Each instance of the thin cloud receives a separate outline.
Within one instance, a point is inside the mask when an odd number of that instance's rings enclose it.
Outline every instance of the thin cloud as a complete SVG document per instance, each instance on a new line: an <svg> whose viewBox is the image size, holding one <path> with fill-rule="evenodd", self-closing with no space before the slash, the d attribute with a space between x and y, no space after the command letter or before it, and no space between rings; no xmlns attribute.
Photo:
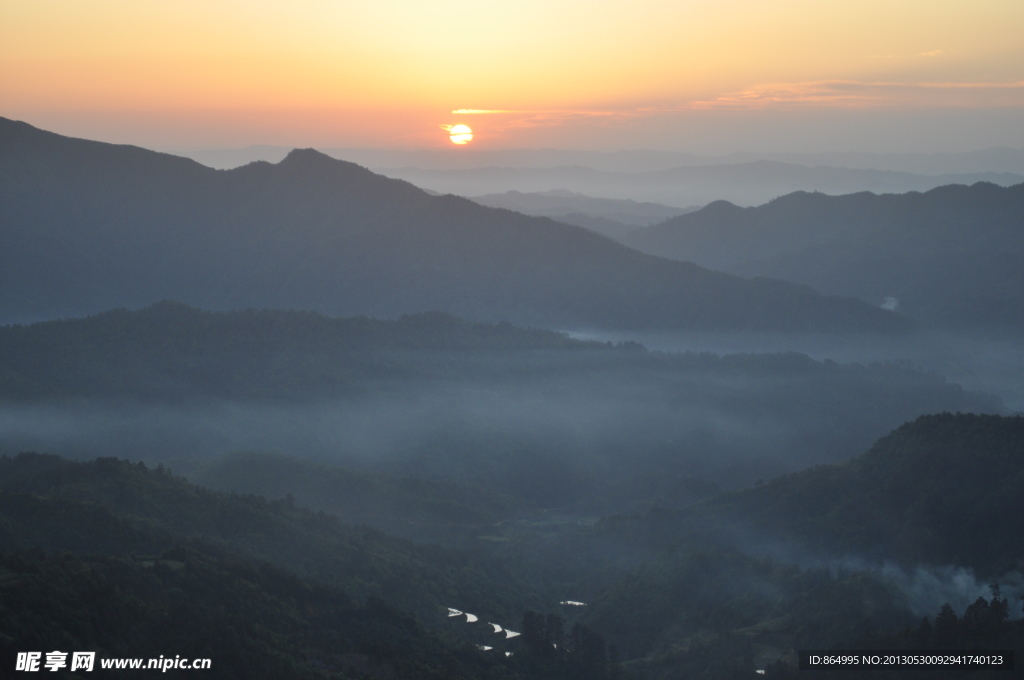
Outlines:
<svg viewBox="0 0 1024 680"><path fill-rule="evenodd" d="M495 109L456 109L451 112L457 115L494 115L500 118L500 123L492 125L492 129L505 131L529 128L552 127L589 122L615 120L634 117L642 114L637 110L591 109L514 110Z"/></svg>
<svg viewBox="0 0 1024 680"><path fill-rule="evenodd" d="M800 105L816 105L850 107L882 107L891 105L960 106L1024 106L1024 81L998 83L984 82L920 82L916 83L841 81L815 81L807 82L771 84L760 85L740 91L722 95L713 99L692 101L680 104L677 109L740 109Z"/></svg>
<svg viewBox="0 0 1024 680"><path fill-rule="evenodd" d="M459 115L494 115L498 120L491 125L494 131L508 131L535 128L588 125L613 125L631 120L668 116L686 111L733 111L808 108L867 109L936 107L961 108L1024 107L1024 80L1011 82L899 82L877 81L828 80L803 82L762 84L709 99L685 101L659 106L641 107L534 110L482 109L456 109L451 113Z"/></svg>
<svg viewBox="0 0 1024 680"><path fill-rule="evenodd" d="M505 114L531 116L540 118L549 117L578 116L601 116L616 115L617 112L608 110L582 109L552 109L520 110L488 109L456 109L451 112L452 114L465 115L482 115Z"/></svg>
<svg viewBox="0 0 1024 680"><path fill-rule="evenodd" d="M918 87L925 88L971 89L1011 90L1024 90L1024 80L1007 83L924 83L917 84Z"/></svg>

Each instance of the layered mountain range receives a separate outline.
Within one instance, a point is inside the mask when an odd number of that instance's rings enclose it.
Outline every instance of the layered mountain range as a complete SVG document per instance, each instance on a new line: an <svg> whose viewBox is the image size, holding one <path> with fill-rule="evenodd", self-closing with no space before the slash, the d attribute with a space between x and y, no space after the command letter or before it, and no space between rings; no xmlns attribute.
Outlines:
<svg viewBox="0 0 1024 680"><path fill-rule="evenodd" d="M441 169L410 167L377 168L382 174L412 182L418 186L437 191L472 196L512 190L523 192L543 192L561 189L603 198L662 203L684 209L691 205L703 205L716 200L727 200L742 205L757 205L797 190L818 191L835 194L869 191L879 193L897 193L928 190L948 184L970 184L982 181L1003 185L1017 184L1024 180L1022 174L1002 172L961 172L930 175L888 170L825 166L810 166L774 160L759 159L740 163L723 163L630 172L572 165L557 167L480 167L469 169Z"/></svg>
<svg viewBox="0 0 1024 680"><path fill-rule="evenodd" d="M603 199L563 190L553 190L539 193L524 193L516 191L471 197L473 201L490 207L503 208L529 215L549 217L557 221L582 227L616 240L621 240L635 228L653 225L684 213L698 210L701 206L682 209L659 204L638 202L627 199Z"/></svg>
<svg viewBox="0 0 1024 680"><path fill-rule="evenodd" d="M864 302L824 297L804 286L768 280L748 280L640 253L577 227L481 206L455 196L433 196L405 182L387 178L309 149L294 151L278 164L257 162L229 171L216 171L187 159L136 148L62 137L19 122L1 120L0 135L0 322L25 321L94 312L119 306L138 307L166 297L213 309L264 307L311 309L327 313L391 316L437 309L480 320L503 320L556 327L816 330L893 330L905 327L906 320Z"/></svg>
<svg viewBox="0 0 1024 680"><path fill-rule="evenodd" d="M684 260L746 276L766 276L804 283L831 294L855 296L899 309L916 318L948 327L1020 327L1024 312L1024 183L1005 188L987 182L970 186L948 185L920 193L874 195L866 192L837 196L799 191L754 208L743 208L721 200L698 211L629 233L626 242L645 252Z"/></svg>

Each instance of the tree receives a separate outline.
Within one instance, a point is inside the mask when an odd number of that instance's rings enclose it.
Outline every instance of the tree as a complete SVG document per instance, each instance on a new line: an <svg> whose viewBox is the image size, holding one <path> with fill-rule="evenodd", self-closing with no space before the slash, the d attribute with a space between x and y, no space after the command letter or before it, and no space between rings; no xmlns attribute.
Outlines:
<svg viewBox="0 0 1024 680"><path fill-rule="evenodd" d="M573 627L568 638L567 649L567 656L570 676L588 680L608 677L608 664L606 643L602 635L581 624L577 623Z"/></svg>
<svg viewBox="0 0 1024 680"><path fill-rule="evenodd" d="M992 598L989 604L989 608L993 622L997 625L1000 625L1009 619L1009 608L1007 599L1002 596L1000 587L998 583L991 583L990 587L992 594Z"/></svg>
<svg viewBox="0 0 1024 680"><path fill-rule="evenodd" d="M960 622L956 614L949 603L943 605L935 619L934 634L935 647L943 648L951 648L960 636Z"/></svg>

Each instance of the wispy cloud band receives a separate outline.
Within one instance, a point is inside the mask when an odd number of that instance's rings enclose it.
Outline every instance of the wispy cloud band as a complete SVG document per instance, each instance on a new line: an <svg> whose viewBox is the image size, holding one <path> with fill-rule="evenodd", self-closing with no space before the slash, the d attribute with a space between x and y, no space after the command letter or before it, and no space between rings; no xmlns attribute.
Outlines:
<svg viewBox="0 0 1024 680"><path fill-rule="evenodd" d="M644 107L630 106L620 107L540 110L536 109L455 109L452 114L494 116L501 119L496 127L505 130L587 123L600 125L617 123L633 119L670 116L688 111L739 111L817 109L871 110L929 108L1024 108L1024 80L1005 82L912 82L825 80L817 81L759 84L743 90L727 93L708 99L695 99Z"/></svg>
<svg viewBox="0 0 1024 680"><path fill-rule="evenodd" d="M698 100L679 104L678 109L736 109L794 105L817 105L859 108L877 108L889 106L952 106L959 107L1024 106L1024 81L1002 82L904 82L832 80L758 85L738 92L729 93L707 100Z"/></svg>

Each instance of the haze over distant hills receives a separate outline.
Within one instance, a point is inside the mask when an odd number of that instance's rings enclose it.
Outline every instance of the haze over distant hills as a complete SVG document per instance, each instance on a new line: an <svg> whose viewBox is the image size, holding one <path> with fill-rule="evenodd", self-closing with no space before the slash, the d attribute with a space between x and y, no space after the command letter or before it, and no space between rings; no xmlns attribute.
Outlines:
<svg viewBox="0 0 1024 680"><path fill-rule="evenodd" d="M558 221L582 227L620 241L636 227L652 225L684 213L698 210L700 206L681 209L655 203L643 203L625 199L602 199L562 190L553 190L539 193L525 193L514 191L470 197L474 202L491 207L508 209L530 215L549 217Z"/></svg>
<svg viewBox="0 0 1024 680"><path fill-rule="evenodd" d="M858 301L825 298L805 287L771 280L748 280L642 254L576 227L482 206L453 196L435 197L405 182L389 179L309 149L293 151L278 165L260 162L229 171L215 171L190 160L136 148L67 138L4 119L0 123L0 217L5 225L0 253L0 320L10 322L92 312L119 306L138 307L166 297L214 309L254 307L301 308L333 313L384 316L437 309L472 318L562 327L771 329L784 330L892 330L906 326L902 318Z"/></svg>
<svg viewBox="0 0 1024 680"><path fill-rule="evenodd" d="M927 190L949 184L969 184L982 181L1009 186L1024 181L1024 175L991 172L924 175L896 171L818 166L813 167L767 160L758 160L753 162L696 166L638 172L607 171L577 166L534 168L486 167L468 169L435 170L407 167L377 169L384 175L408 181L418 186L440 192L471 196L505 191L540 192L561 189L598 197L660 203L680 208L722 200L744 205L755 205L798 190L840 194L863 191L879 193L898 193Z"/></svg>
<svg viewBox="0 0 1024 680"><path fill-rule="evenodd" d="M502 150L458 149L408 151L368 149L326 149L328 155L362 164L386 176L400 178L431 190L469 197L513 191L531 193L563 190L600 198L658 202L679 208L725 199L741 205L756 205L788 193L803 190L839 194L866 191L896 193L927 190L947 184L984 181L1007 186L1024 181L1024 150L997 148L971 152L924 154L878 154L847 152L823 153L736 153L717 157L675 152L641 150L610 152L554 150ZM189 151L183 154L216 168L231 168L256 160L281 161L289 150L282 147L263 146L234 149Z"/></svg>
<svg viewBox="0 0 1024 680"><path fill-rule="evenodd" d="M885 170L929 175L986 172L1024 174L1024 150L1000 147L965 152L909 153L821 152L817 153L779 152L748 152L712 155L656 150L591 151L556 149L486 149L467 147L455 148L410 150L404 149L342 148L320 149L326 154L360 164L373 169L403 167L430 169L463 169L479 167L540 168L576 166L608 171L631 172L670 170L680 167L737 164L766 160L812 167L823 166L843 168ZM205 149L161 149L168 152L188 157L214 168L228 169L259 160L279 163L292 147L260 145L241 148Z"/></svg>
<svg viewBox="0 0 1024 680"><path fill-rule="evenodd" d="M630 234L625 241L643 251L748 276L768 276L801 282L832 294L855 296L880 303L885 300L914 317L957 329L991 326L1019 327L1024 321L1024 183L1007 188L980 182L972 186L946 186L923 193L877 195L866 193L836 196L798 192L754 208L742 208L723 201Z"/></svg>
<svg viewBox="0 0 1024 680"><path fill-rule="evenodd" d="M581 506L606 511L646 505L657 498L674 505L691 497L693 479L726 486L852 455L903 420L939 410L1003 412L998 399L970 392L937 376L894 364L844 366L792 353L728 356L647 352L635 343L582 342L551 331L520 329L508 324L473 324L436 312L387 321L279 311L208 312L165 301L137 311L115 310L85 318L0 328L0 453L53 449L86 456L112 453L201 460L225 451L268 450L477 485L545 507Z"/></svg>

